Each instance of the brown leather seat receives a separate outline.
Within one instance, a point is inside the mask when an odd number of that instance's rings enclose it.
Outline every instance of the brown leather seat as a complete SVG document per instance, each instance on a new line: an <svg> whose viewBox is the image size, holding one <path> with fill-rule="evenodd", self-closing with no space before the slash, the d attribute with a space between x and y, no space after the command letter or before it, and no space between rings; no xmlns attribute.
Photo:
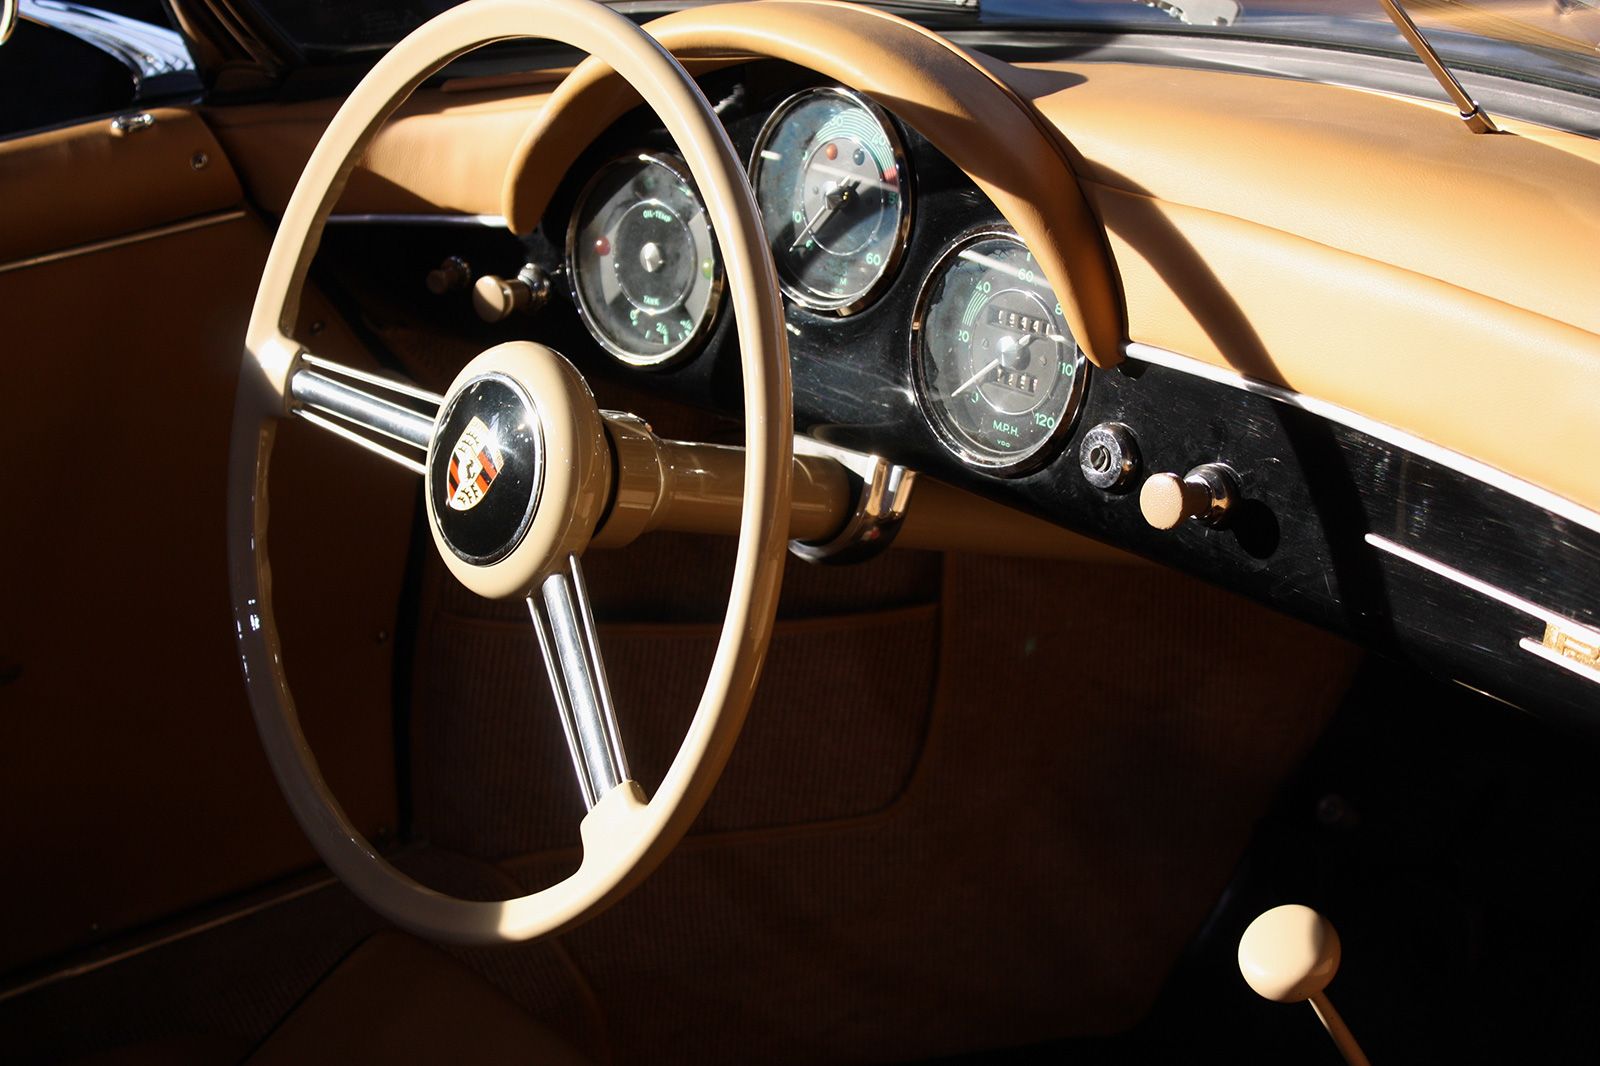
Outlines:
<svg viewBox="0 0 1600 1066"><path fill-rule="evenodd" d="M400 933L379 933L364 943L329 973L246 1061L253 1066L372 1063L399 1064L521 1063L560 1066L587 1062L571 1045L527 1015L496 988L444 952Z"/></svg>

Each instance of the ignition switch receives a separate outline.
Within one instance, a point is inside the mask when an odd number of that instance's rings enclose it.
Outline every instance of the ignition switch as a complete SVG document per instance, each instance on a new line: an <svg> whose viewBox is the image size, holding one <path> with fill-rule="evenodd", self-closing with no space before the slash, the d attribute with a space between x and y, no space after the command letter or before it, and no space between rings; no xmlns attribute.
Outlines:
<svg viewBox="0 0 1600 1066"><path fill-rule="evenodd" d="M1129 427L1121 423L1105 422L1095 426L1086 433L1080 447L1080 467L1084 477L1094 487L1107 491L1116 491L1126 488L1137 474L1140 466L1140 456L1136 441Z"/></svg>

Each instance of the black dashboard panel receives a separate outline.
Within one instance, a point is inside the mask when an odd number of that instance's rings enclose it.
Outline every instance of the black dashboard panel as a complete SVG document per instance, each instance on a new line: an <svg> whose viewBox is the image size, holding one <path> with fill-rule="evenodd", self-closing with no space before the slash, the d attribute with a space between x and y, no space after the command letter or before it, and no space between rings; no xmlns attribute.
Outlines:
<svg viewBox="0 0 1600 1066"><path fill-rule="evenodd" d="M848 449L881 454L907 467L1240 592L1530 710L1543 712L1588 731L1600 728L1600 672L1577 664L1600 617L1600 522L1555 513L1513 484L1491 484L1379 427L1303 408L1291 398L1162 353L1132 351L1126 363L1110 371L1090 369L1081 409L1031 472L1007 478L963 464L942 444L920 408L913 388L911 325L919 290L939 257L963 236L1005 224L968 177L913 130L902 127L914 194L914 214L897 274L870 305L844 318L787 303L797 428L811 436ZM544 341L570 357L585 374L735 417L741 406L738 352L726 305L699 354L672 365L644 370L620 364L591 340L560 284L540 317L485 327L458 305L440 304L433 313L439 326L487 345L519 335ZM465 254L488 270L514 274L524 258L559 271L563 235L576 192L604 162L631 151L672 149L649 113L635 112L612 127L581 157L552 201L542 230L520 242L503 231L442 226L363 236L366 259L415 278L444 252ZM1171 531L1157 531L1141 515L1137 489L1147 473L1188 471L1203 463L1225 463L1237 476L1241 498L1222 529L1190 521ZM761 125L777 102L810 83L804 71L762 63L709 76L704 83L739 150L748 158ZM1108 491L1092 486L1078 465L1080 444L1090 428L1110 421L1127 426L1136 437L1143 467L1125 490ZM1564 651L1542 656L1524 646L1546 638L1546 623L1527 611L1528 604L1571 622L1576 637ZM1160 654L1129 633L1114 635L1132 654ZM349 228L329 234L330 247L353 239ZM394 241L395 255L370 251Z"/></svg>

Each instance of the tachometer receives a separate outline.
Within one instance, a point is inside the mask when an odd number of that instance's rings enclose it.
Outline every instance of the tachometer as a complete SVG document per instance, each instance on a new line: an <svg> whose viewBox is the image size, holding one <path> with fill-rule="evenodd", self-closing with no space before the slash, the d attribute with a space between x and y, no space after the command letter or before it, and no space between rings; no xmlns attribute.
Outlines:
<svg viewBox="0 0 1600 1066"><path fill-rule="evenodd" d="M567 273L574 300L589 330L606 351L632 366L656 366L693 351L711 327L722 294L722 272L708 218L683 164L673 156L643 153L619 158L601 168L579 195L567 233Z"/></svg>
<svg viewBox="0 0 1600 1066"><path fill-rule="evenodd" d="M910 220L909 177L903 146L888 115L869 100L843 88L808 89L779 105L759 134L751 164L751 179L784 291L803 306L844 316L868 305L891 279L901 256Z"/></svg>
<svg viewBox="0 0 1600 1066"><path fill-rule="evenodd" d="M1019 473L1036 465L1075 418L1087 376L1085 364L1050 285L1025 245L1012 233L995 231L968 236L948 251L936 265L921 294L913 324L913 372L920 401L941 441L965 462L1003 473Z"/></svg>

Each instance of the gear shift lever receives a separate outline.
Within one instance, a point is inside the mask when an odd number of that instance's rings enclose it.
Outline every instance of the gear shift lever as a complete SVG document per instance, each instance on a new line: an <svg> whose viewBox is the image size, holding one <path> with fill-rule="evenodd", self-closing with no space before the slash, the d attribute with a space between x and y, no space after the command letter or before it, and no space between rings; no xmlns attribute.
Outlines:
<svg viewBox="0 0 1600 1066"><path fill-rule="evenodd" d="M1263 998L1288 1004L1308 1000L1349 1066L1371 1066L1365 1055L1323 991L1337 973L1341 955L1340 938L1331 923L1314 909L1300 905L1284 905L1271 909L1254 919L1241 938L1238 953L1239 968L1249 986Z"/></svg>

